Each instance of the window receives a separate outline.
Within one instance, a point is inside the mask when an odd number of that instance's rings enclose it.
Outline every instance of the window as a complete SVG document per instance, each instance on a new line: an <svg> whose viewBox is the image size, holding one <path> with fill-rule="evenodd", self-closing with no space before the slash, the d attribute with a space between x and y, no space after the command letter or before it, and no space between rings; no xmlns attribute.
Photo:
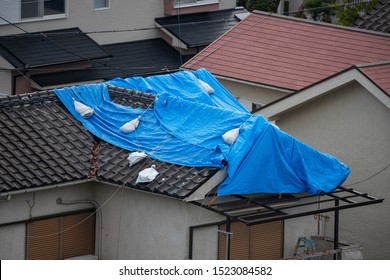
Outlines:
<svg viewBox="0 0 390 280"><path fill-rule="evenodd" d="M174 5L175 8L181 7L192 6L199 5L210 4L214 4L219 3L219 0L175 0Z"/></svg>
<svg viewBox="0 0 390 280"><path fill-rule="evenodd" d="M84 212L82 213L69 215L34 221L27 224L27 230L26 259L37 259L41 260L58 259L64 259L84 255L94 254L95 250L95 214L92 212Z"/></svg>
<svg viewBox="0 0 390 280"><path fill-rule="evenodd" d="M247 226L240 222L231 223L231 231L232 233L230 241L230 259L237 260L249 260L260 259L264 260L281 259L283 258L283 221L276 221L276 222ZM227 229L225 224L220 226L221 233L219 234L218 255L218 259L226 259L226 236L223 232Z"/></svg>
<svg viewBox="0 0 390 280"><path fill-rule="evenodd" d="M97 9L105 8L109 8L109 0L94 0L94 8Z"/></svg>
<svg viewBox="0 0 390 280"><path fill-rule="evenodd" d="M65 0L21 0L21 19L38 18L42 18L46 16L56 15L61 14L65 14Z"/></svg>

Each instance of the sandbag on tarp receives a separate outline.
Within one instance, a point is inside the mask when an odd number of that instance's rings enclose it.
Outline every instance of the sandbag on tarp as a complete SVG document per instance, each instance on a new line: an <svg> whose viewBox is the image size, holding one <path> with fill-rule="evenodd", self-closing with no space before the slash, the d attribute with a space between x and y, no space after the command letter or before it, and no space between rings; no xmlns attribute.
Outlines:
<svg viewBox="0 0 390 280"><path fill-rule="evenodd" d="M171 74L152 76L145 78L137 77L125 78L117 78L106 82L107 84L148 93L154 95L167 94L185 99L191 101L234 111L245 113L250 113L247 109L237 101L237 99L228 92L217 80L211 73L204 69L201 69L193 72L187 71L178 72ZM205 82L213 88L214 93L210 94L206 92L199 79Z"/></svg>
<svg viewBox="0 0 390 280"><path fill-rule="evenodd" d="M140 151L157 160L186 166L213 167L223 168L226 161L228 165L228 176L218 190L218 195L265 193L290 193L309 192L314 194L331 191L343 182L349 174L349 168L335 158L317 151L276 128L259 115L251 115L230 93L225 90L211 74L204 70L193 73L185 71L167 75L143 78L115 79L108 84L156 94L154 108L146 110L122 106L111 101L105 84L79 86L54 90L56 94L72 114L92 133L106 142L130 151ZM86 119L75 111L72 98L94 109L93 115ZM137 129L127 135L118 129L128 121L134 119L141 116ZM235 141L227 145L221 136L228 131L239 127L239 134ZM198 78L208 83L216 91L210 95L202 88Z"/></svg>
<svg viewBox="0 0 390 280"><path fill-rule="evenodd" d="M130 151L142 151L152 158L165 162L187 166L200 167L208 166L222 168L225 161L223 154L218 150L209 149L187 142L167 132L160 123L156 116L155 110L150 109L146 110L123 106L115 103L110 100L109 94L105 84L96 84L92 85L83 85L53 90L71 113L77 119L83 124L86 129L99 138L111 144ZM83 118L74 108L73 102L73 98L94 109L94 114L87 119ZM134 119L142 115L137 130L129 134L122 133L119 128L125 124L130 119ZM193 114L193 118L196 118L196 111L192 102L181 99L181 104L177 105L184 111ZM174 110L168 113L174 115L173 120L177 114ZM208 107L211 110L219 110L216 108ZM209 112L208 114L211 116L215 113ZM191 133L191 128L188 128L188 133ZM167 112L165 117L169 118ZM214 133L209 129L210 134Z"/></svg>
<svg viewBox="0 0 390 280"><path fill-rule="evenodd" d="M156 116L159 122L168 133L188 143L202 147L211 150L215 150L219 148L225 150L231 148L224 143L222 136L226 131L239 126L250 118L252 114L246 113L242 113L218 108L201 103L188 101L181 98L164 94L160 94L156 100L154 108Z"/></svg>
<svg viewBox="0 0 390 280"><path fill-rule="evenodd" d="M262 116L256 116L244 124L236 143L232 147L228 156L229 160L228 169L228 176L218 190L218 196L237 194L272 193L294 193L307 192L314 194L333 191L336 187L344 182L348 176L350 172L349 168L334 157L317 151L280 130L266 121Z"/></svg>

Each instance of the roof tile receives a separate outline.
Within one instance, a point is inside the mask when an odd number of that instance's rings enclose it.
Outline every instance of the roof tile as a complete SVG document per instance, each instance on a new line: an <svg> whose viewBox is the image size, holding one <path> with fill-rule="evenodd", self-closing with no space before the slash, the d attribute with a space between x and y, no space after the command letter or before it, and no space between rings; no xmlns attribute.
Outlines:
<svg viewBox="0 0 390 280"><path fill-rule="evenodd" d="M303 88L357 64L376 62L390 59L390 36L377 34L361 30L336 26L260 12L254 12L186 63L183 67L196 70L204 67L213 74L289 90L298 90Z"/></svg>
<svg viewBox="0 0 390 280"><path fill-rule="evenodd" d="M182 198L192 193L204 182L217 172L217 168L193 168L165 163L147 158L131 168L128 163L127 157L130 152L102 141L91 135L65 108L53 92L39 92L20 96L0 98L0 192L40 187L87 179L92 169L97 169L97 180L160 194ZM109 92L113 101L123 105L136 105L146 109L153 102L154 96L109 86ZM159 174L153 182L149 183L135 184L136 179L140 170L150 166L155 165ZM98 145L97 165L93 164L92 145Z"/></svg>

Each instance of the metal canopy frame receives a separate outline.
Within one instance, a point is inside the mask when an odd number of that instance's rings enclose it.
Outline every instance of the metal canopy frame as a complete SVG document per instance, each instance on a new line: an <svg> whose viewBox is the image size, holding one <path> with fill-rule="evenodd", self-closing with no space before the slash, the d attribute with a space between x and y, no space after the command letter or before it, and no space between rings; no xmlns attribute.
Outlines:
<svg viewBox="0 0 390 280"><path fill-rule="evenodd" d="M209 197L201 202L193 202L197 205L222 215L232 221L239 221L249 226L264 223L295 218L310 215L336 211L368 205L382 203L384 199L376 198L366 193L362 193L350 188L339 186L333 191L316 195L305 194L289 194L269 195L265 194L249 195L235 195L227 197ZM315 209L309 206L316 206Z"/></svg>
<svg viewBox="0 0 390 280"><path fill-rule="evenodd" d="M222 215L226 216L226 221L213 224L212 225L226 224L226 258L230 260L230 226L231 222L238 221L250 226L260 224L318 214L328 212L334 212L334 244L333 248L336 253L339 247L339 211L341 210L374 204L381 203L385 200L376 198L368 194L357 191L351 188L346 188L342 186L338 186L334 191L315 195L311 195L306 193L298 194L264 194L238 195L218 197L215 192L211 194L202 201L193 201L192 203ZM193 230L199 227L210 226L210 224L195 226L190 228L190 239L189 256L192 260L193 234ZM338 259L335 254L334 259Z"/></svg>

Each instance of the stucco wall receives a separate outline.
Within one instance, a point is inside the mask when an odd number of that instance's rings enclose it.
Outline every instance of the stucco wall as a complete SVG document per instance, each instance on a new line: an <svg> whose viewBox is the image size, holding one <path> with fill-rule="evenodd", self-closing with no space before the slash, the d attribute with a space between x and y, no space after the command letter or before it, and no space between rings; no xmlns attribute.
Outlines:
<svg viewBox="0 0 390 280"><path fill-rule="evenodd" d="M101 255L102 259L188 259L189 247L189 227L201 224L224 220L221 216L196 206L177 200L147 193L125 189L94 183L89 184L58 188L30 193L12 195L10 201L0 203L0 259L25 259L25 238L26 222L30 219L42 218L53 215L91 208L93 205L86 203L67 205L57 205L56 200L60 197L63 201L86 200L94 200L101 206L102 219L102 241L100 242L100 234L99 217L97 217L96 232L96 255L100 251L99 244L102 243ZM197 231L195 237L195 243L205 249L204 251L195 250L194 255L200 259L216 258L216 240L217 228L210 230ZM206 242L201 244L196 240L203 240Z"/></svg>
<svg viewBox="0 0 390 280"><path fill-rule="evenodd" d="M0 70L0 93L11 94L11 86L12 78L11 71L7 70ZM1 94L0 96L1 98Z"/></svg>
<svg viewBox="0 0 390 280"><path fill-rule="evenodd" d="M188 259L189 245L189 227L195 225L219 221L224 218L212 212L182 201L132 190L126 189L120 189L101 185L97 194L97 201L103 206L103 238L102 259ZM215 253L213 247L208 247L204 254L201 258L206 258ZM205 230L202 239L208 239L209 232Z"/></svg>
<svg viewBox="0 0 390 280"><path fill-rule="evenodd" d="M364 259L390 259L390 220L388 216L390 209L390 193L389 189L390 167L370 179L370 177L380 171L390 163L390 127L388 123L390 119L390 110L359 84L355 82L337 90L324 97L315 100L304 106L283 115L276 123L281 129L318 150L335 156L350 167L351 173L344 185L353 184L351 187L362 192L367 192L374 196L385 199L385 203L340 211L340 240L360 244L364 247ZM368 180L357 184L353 183Z"/></svg>
<svg viewBox="0 0 390 280"><path fill-rule="evenodd" d="M136 1L120 0L110 1L110 8L95 10L93 5L94 1L74 0L68 0L68 18L45 20L37 20L28 22L18 23L18 26L30 32L75 27L79 27L83 32L93 32L88 34L90 36L100 44L105 44L128 41L133 41L159 37L158 31L155 27L154 18L164 16L164 0L148 0ZM19 33L22 31L10 25L0 25L0 32L2 35ZM220 0L220 9L235 8L235 1L231 0ZM126 31L127 32L111 32L114 31Z"/></svg>
<svg viewBox="0 0 390 280"><path fill-rule="evenodd" d="M273 89L261 87L249 84L241 83L224 79L222 78L218 78L218 81L235 97L249 110L251 110L251 103L257 103L265 105L275 100L285 96L289 93L285 92L279 91ZM244 100L244 102L241 102L240 98Z"/></svg>
<svg viewBox="0 0 390 280"><path fill-rule="evenodd" d="M120 0L110 1L110 8L95 10L93 5L94 1L72 0L68 2L68 17L63 19L41 20L19 23L17 24L30 32L65 28L78 27L85 32L93 32L143 29L139 31L117 32L109 32L92 34L88 34L99 43L103 44L115 42L139 40L149 38L157 37L157 31L154 27L154 18L163 16L163 1L149 0L143 0L141 6L139 1L134 1ZM0 25L1 34L9 34L20 33L21 30L9 25ZM144 29L146 28L151 28L150 30Z"/></svg>
<svg viewBox="0 0 390 280"><path fill-rule="evenodd" d="M40 191L21 194L11 196L9 201L2 201L0 204L0 259L25 259L25 253L26 227L26 221L32 219L43 218L50 215L60 215L63 213L85 209L94 207L89 204L78 204L66 206L58 205L56 201L58 197L65 199L77 200L84 199L95 199L92 185L76 185L71 187L64 187L56 188L44 191Z"/></svg>

